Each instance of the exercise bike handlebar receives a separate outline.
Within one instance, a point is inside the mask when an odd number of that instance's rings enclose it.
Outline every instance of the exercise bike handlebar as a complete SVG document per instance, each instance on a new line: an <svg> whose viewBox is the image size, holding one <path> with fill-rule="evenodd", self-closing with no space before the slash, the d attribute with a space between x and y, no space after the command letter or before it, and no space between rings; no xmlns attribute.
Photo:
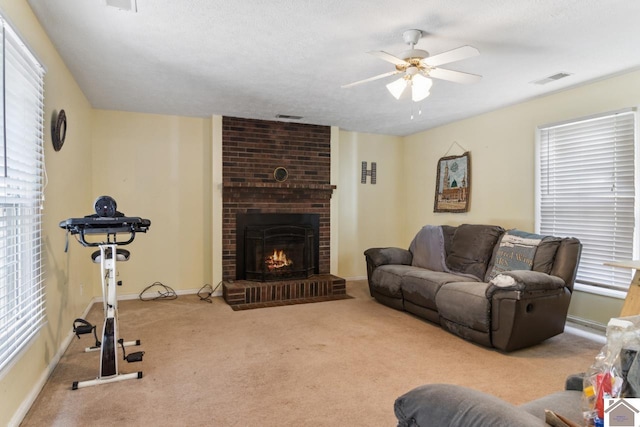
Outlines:
<svg viewBox="0 0 640 427"><path fill-rule="evenodd" d="M124 216L112 217L102 217L94 215L78 218L70 218L59 223L60 227L66 229L71 235L79 235L79 241L83 246L94 247L105 244L128 245L134 241L136 233L140 232L146 233L151 224L150 220L137 217L128 217ZM107 237L107 242L93 242L87 241L86 235L92 235L103 234ZM128 234L127 240L118 240L117 234Z"/></svg>

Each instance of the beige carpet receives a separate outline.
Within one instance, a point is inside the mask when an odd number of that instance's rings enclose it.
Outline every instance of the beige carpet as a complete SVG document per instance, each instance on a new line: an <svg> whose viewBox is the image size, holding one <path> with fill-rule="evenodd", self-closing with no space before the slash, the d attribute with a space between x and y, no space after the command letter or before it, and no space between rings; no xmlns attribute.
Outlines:
<svg viewBox="0 0 640 427"><path fill-rule="evenodd" d="M74 339L23 423L24 426L205 426L395 426L393 403L396 397L414 387L425 383L442 382L462 384L496 395L516 404L562 389L565 376L589 368L601 345L584 338L565 333L532 348L506 354L469 343L444 331L440 327L377 303L368 294L366 281L347 282L347 290L353 299L234 312L220 297L210 304L192 295L169 301L124 301L119 304L121 336L126 340L140 339L145 355L142 363L120 364L121 372L143 371L143 378L71 391L72 381L93 379L98 373L98 353L83 353L84 347L92 344L93 338L86 334L80 340ZM101 324L102 304L93 307L88 320Z"/></svg>

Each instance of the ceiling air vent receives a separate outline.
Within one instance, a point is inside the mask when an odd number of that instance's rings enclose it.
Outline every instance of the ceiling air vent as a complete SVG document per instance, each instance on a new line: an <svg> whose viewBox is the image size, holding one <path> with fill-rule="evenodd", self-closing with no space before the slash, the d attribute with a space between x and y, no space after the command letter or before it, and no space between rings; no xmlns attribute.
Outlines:
<svg viewBox="0 0 640 427"><path fill-rule="evenodd" d="M124 11L137 12L137 0L105 0L107 6L113 7Z"/></svg>
<svg viewBox="0 0 640 427"><path fill-rule="evenodd" d="M300 120L304 117L300 116L290 115L281 114L277 114L276 117L276 118L286 120Z"/></svg>
<svg viewBox="0 0 640 427"><path fill-rule="evenodd" d="M545 78L535 81L532 82L533 84L542 85L556 81L569 76L572 75L571 73L561 72L555 74Z"/></svg>

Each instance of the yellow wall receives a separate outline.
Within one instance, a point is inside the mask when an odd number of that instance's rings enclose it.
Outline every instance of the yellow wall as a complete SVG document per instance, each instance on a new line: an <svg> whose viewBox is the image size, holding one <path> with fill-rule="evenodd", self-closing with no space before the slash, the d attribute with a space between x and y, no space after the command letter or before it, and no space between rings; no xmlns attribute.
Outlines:
<svg viewBox="0 0 640 427"><path fill-rule="evenodd" d="M416 134L404 138L404 165L408 199L405 206L407 227L404 231L412 236L423 224L457 224L465 222L498 224L504 227L516 227L528 230L534 230L535 182L535 129L539 126L609 111L636 106L640 101L640 72L634 72L568 90ZM458 214L433 212L433 194L435 190L437 160L445 155L455 141L471 153L471 197L469 213ZM462 150L454 143L450 155L462 154Z"/></svg>
<svg viewBox="0 0 640 427"><path fill-rule="evenodd" d="M362 277L366 276L366 265L363 253L367 248L378 246L391 246L408 247L410 241L404 232L405 200L404 182L406 178L403 167L402 148L402 138L389 136L340 131L338 136L339 176L337 183L337 192L332 203L339 203L338 224L338 275L345 278ZM361 184L361 161L366 161L369 170L372 162L377 162L377 183L373 185L367 176L367 184Z"/></svg>
<svg viewBox="0 0 640 427"><path fill-rule="evenodd" d="M151 219L151 226L148 233L138 235L133 243L127 247L131 252L131 261L117 264L123 283L120 294L137 294L156 281L177 290L198 291L204 284L211 284L212 219L211 120L207 119L96 110L93 114L92 163L93 176L92 187L94 198L104 194L114 197L118 204L118 210L127 215ZM95 269L94 294L100 295L99 268L96 264ZM87 213L88 205L81 213Z"/></svg>
<svg viewBox="0 0 640 427"><path fill-rule="evenodd" d="M38 391L38 384L42 384L48 376L50 364L55 363L57 353L69 335L73 319L82 314L93 295L86 290L81 293L79 285L91 283L93 274L86 256L73 246L65 253L65 233L57 224L75 213L84 213L91 193L91 107L25 1L0 0L0 10L47 69L45 77L45 162L48 179L46 188L43 215L43 240L44 250L47 323L31 344L0 378L0 425L6 425L13 421L19 421ZM53 152L49 130L53 111L64 109L68 117L68 128L65 144L61 152Z"/></svg>

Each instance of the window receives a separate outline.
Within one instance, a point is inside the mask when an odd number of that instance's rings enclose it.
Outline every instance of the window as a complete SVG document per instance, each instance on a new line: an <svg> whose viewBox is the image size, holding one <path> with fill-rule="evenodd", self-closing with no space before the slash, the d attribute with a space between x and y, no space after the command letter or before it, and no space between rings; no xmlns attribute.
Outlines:
<svg viewBox="0 0 640 427"><path fill-rule="evenodd" d="M628 110L541 128L538 135L537 227L542 234L577 237L584 244L576 280L576 288L587 291L622 296L619 291L627 291L631 278L631 270L604 266L604 262L635 259L637 254L634 244L636 239L635 217L636 209L635 167L636 111Z"/></svg>
<svg viewBox="0 0 640 427"><path fill-rule="evenodd" d="M0 48L0 140L0 364L0 372L21 351L44 323L44 297L41 240L41 213L42 207L44 155L43 144L43 88L44 70L8 25L0 18L2 37Z"/></svg>

